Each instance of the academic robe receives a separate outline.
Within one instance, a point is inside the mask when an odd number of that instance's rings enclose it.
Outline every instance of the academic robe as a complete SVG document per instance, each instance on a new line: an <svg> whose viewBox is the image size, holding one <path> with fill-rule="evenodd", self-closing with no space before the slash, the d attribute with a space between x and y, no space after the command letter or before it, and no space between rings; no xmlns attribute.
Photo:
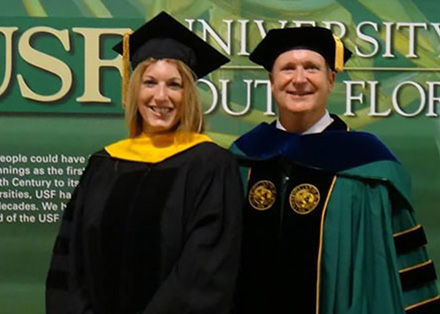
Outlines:
<svg viewBox="0 0 440 314"><path fill-rule="evenodd" d="M396 158L374 135L363 132L350 132L345 124L336 115L335 120L322 134L296 135L277 129L274 124L261 124L235 141L231 148L238 158L246 195L243 220L242 260L239 279L235 313L244 314L294 313L349 314L403 314L440 313L440 302L435 282L436 276L433 263L427 256L425 249L426 239L422 227L416 223L410 199L409 178Z"/></svg>
<svg viewBox="0 0 440 314"><path fill-rule="evenodd" d="M191 313L196 314L228 313L231 307L239 260L241 220L241 185L235 160L229 152L204 139L175 147L173 137L165 143L145 138L122 141L92 155L85 171L65 211L55 246L46 285L46 314L128 314L132 313L155 314Z"/></svg>

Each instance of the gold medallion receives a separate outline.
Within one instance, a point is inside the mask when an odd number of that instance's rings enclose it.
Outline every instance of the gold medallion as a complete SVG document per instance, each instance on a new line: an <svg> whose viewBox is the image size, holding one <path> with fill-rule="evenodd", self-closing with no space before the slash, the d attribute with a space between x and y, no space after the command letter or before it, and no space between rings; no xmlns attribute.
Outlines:
<svg viewBox="0 0 440 314"><path fill-rule="evenodd" d="M250 190L248 196L249 202L252 207L257 210L266 210L273 206L276 200L276 194L277 194L275 185L270 181L266 180L262 180L255 183Z"/></svg>
<svg viewBox="0 0 440 314"><path fill-rule="evenodd" d="M320 194L318 189L314 185L308 184L300 184L293 189L290 194L289 199L290 205L293 210L297 213L303 215L311 213L317 206L319 202L320 198Z"/></svg>

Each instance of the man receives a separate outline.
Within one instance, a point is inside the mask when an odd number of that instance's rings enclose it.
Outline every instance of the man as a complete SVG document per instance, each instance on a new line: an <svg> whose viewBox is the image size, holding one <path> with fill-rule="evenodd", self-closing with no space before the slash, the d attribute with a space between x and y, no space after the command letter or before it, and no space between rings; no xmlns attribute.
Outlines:
<svg viewBox="0 0 440 314"><path fill-rule="evenodd" d="M362 132L351 132L343 121L327 112L326 103L334 85L336 72L340 71L352 53L327 29L315 27L272 29L249 56L252 61L264 67L269 73L273 95L279 110L279 117L275 124L261 124L235 141L230 149L238 156L247 192L244 219L242 264L237 296L237 313L326 313L345 314L440 313L440 302L435 283L436 275L432 261L428 259L424 247L426 240L421 226L416 224L409 198L408 179L400 164L390 151L373 135Z"/></svg>

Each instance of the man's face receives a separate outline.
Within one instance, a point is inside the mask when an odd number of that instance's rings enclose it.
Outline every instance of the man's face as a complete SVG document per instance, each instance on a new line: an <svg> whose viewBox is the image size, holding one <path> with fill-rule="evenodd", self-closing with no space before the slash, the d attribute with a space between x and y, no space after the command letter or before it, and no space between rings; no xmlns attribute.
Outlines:
<svg viewBox="0 0 440 314"><path fill-rule="evenodd" d="M335 73L330 70L324 58L319 54L313 51L305 49L295 49L283 53L279 55L274 64L270 74L271 88L281 116L283 115L308 113L314 115L318 118L324 114L328 97L334 85Z"/></svg>

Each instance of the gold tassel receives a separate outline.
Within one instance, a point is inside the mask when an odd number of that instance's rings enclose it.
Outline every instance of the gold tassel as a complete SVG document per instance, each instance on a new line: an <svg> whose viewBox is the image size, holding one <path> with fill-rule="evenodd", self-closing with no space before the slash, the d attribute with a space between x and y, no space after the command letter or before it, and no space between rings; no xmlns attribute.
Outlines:
<svg viewBox="0 0 440 314"><path fill-rule="evenodd" d="M341 72L343 71L344 63L344 49L342 41L337 36L333 35L335 42L335 71L337 72Z"/></svg>
<svg viewBox="0 0 440 314"><path fill-rule="evenodd" d="M130 77L130 52L129 41L131 33L125 33L123 36L123 53L122 58L123 64L122 85L121 95L122 107L125 108L127 99L128 88Z"/></svg>

